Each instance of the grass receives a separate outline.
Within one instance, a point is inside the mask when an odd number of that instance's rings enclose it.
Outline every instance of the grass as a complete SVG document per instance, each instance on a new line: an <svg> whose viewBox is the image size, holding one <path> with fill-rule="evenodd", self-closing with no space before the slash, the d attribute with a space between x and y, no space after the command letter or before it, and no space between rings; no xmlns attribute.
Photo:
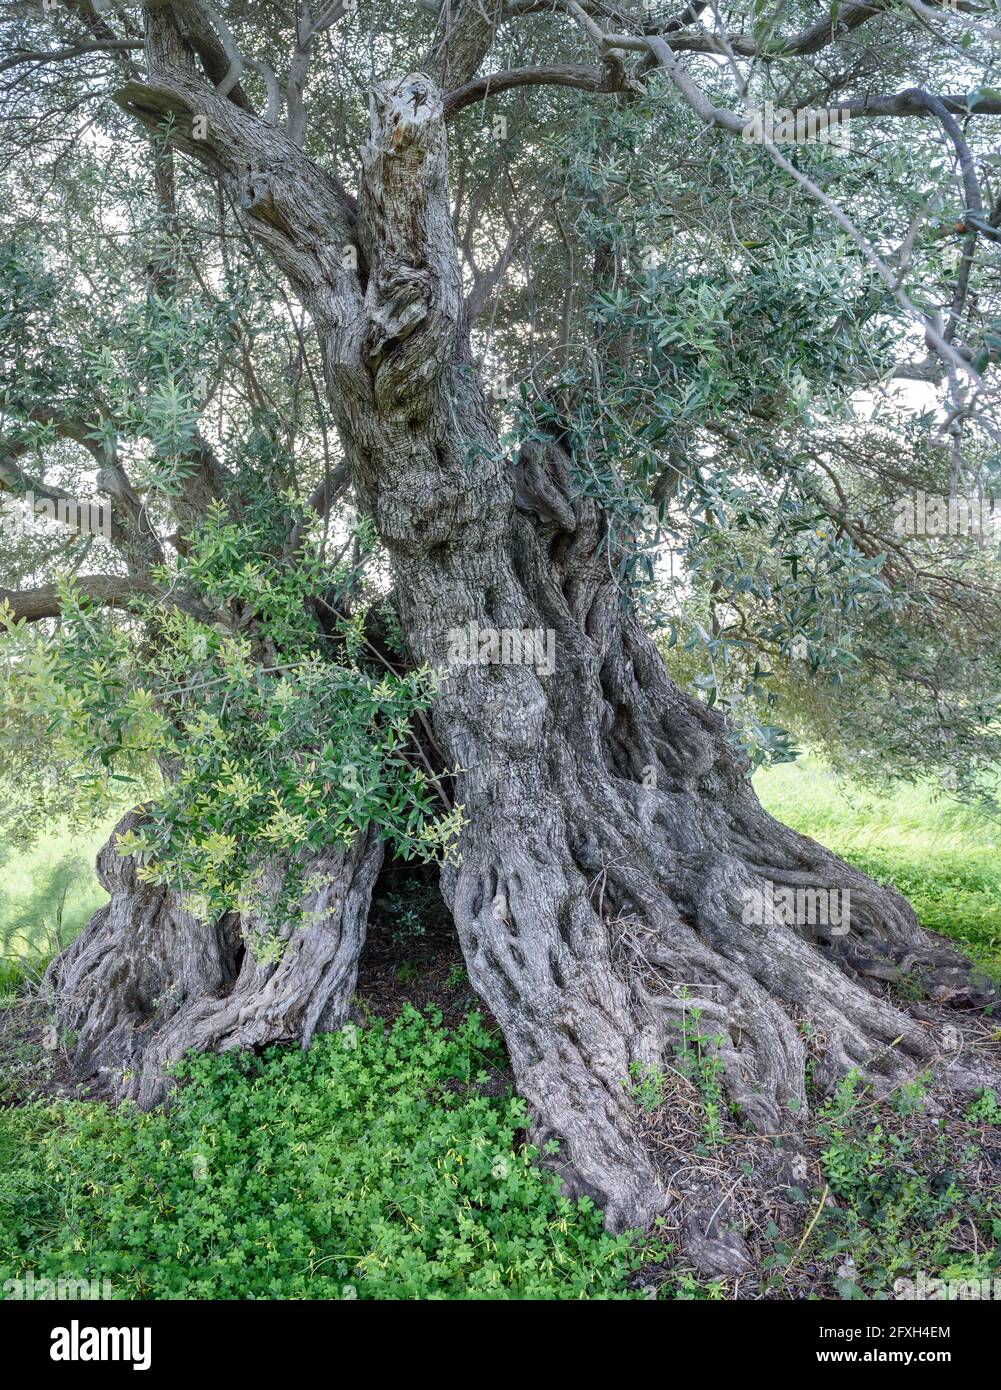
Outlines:
<svg viewBox="0 0 1001 1390"><path fill-rule="evenodd" d="M28 851L0 846L0 993L15 986L25 974L33 975L43 968L56 950L73 939L93 912L108 899L94 874L95 855L110 833L111 825L103 825L86 834L71 834L64 825L56 824L45 839Z"/></svg>
<svg viewBox="0 0 1001 1390"><path fill-rule="evenodd" d="M814 838L876 880L894 885L911 903L924 927L955 940L986 972L1001 980L1001 823L978 810L958 804L921 786L899 787L879 796L840 783L830 772L810 758L757 773L754 785L765 808L777 819Z"/></svg>

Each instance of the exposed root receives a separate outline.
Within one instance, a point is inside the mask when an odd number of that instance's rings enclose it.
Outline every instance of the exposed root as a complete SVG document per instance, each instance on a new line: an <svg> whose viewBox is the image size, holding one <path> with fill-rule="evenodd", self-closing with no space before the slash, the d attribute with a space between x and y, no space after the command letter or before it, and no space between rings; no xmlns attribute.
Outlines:
<svg viewBox="0 0 1001 1390"><path fill-rule="evenodd" d="M113 837L98 855L98 875L112 899L93 918L75 942L51 964L42 992L53 1003L62 1026L74 1035L74 1067L81 1077L104 1075L115 1093L149 1107L162 1099L168 1088L167 1069L189 1050L225 1050L291 1041L307 1047L314 1033L334 1030L348 1018L373 887L382 857L382 843L362 835L348 852L323 855L309 862L302 924L278 933L278 949L257 960L252 947L254 923L244 933L233 916L211 926L193 919L168 890L139 882L132 859L118 857ZM141 817L131 812L117 827L116 834L135 826ZM273 869L263 891L279 891L278 871Z"/></svg>
<svg viewBox="0 0 1001 1390"><path fill-rule="evenodd" d="M595 1194L617 1225L642 1223L671 1199L659 1170L651 1177L651 1144L616 1098L634 1066L669 1067L674 1046L698 1008L699 1046L716 1055L728 1098L760 1134L801 1133L809 1120L808 1075L823 1091L849 1071L858 1072L880 1096L936 1066L942 1084L967 1093L984 1084L990 1070L949 1053L940 1034L889 997L887 988L909 970L922 973L963 1007L997 997L960 956L924 933L906 901L768 816L759 805L720 717L673 686L655 648L636 620L624 613L602 549L603 523L595 508L574 496L561 444L545 451L545 481L568 505L539 509L515 528L515 569L534 606L520 621L554 627L561 658L544 688L528 671L492 673L504 722L484 720L477 700L467 703L461 735L470 772L458 791L472 820L450 898L473 981L502 1025L520 1089L534 1102L540 1134L558 1138L568 1185ZM845 914L811 923L747 911L755 898L784 888L844 896ZM706 1202L687 1199L679 1224L702 1263L733 1266L743 1255L733 1232L707 1225ZM498 920L486 907L498 894L505 908Z"/></svg>

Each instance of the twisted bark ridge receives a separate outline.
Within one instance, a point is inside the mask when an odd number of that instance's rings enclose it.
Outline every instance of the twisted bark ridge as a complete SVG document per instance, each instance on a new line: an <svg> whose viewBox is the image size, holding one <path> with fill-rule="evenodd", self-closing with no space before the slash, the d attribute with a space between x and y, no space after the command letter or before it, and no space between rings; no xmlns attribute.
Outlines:
<svg viewBox="0 0 1001 1390"><path fill-rule="evenodd" d="M151 125L170 114L177 144L218 171L237 197L246 227L270 251L311 312L322 348L328 398L361 507L370 514L392 563L410 657L446 672L432 720L467 820L443 886L474 986L502 1027L518 1087L531 1106L536 1141L556 1140L556 1163L569 1192L595 1197L613 1229L647 1225L669 1202L655 1155L640 1132L627 1082L631 1068L669 1065L680 1029L696 1007L713 1037L731 1099L760 1131L784 1132L806 1121L808 1058L822 1084L855 1067L885 1090L941 1058L942 1038L889 1000L884 982L900 972L924 971L931 990L970 1006L988 1002L962 958L927 937L906 902L768 816L759 805L717 714L681 692L611 579L603 515L574 489L573 459L560 433L505 458L470 350L449 201L443 98L432 77L415 73L374 90L358 205L286 138L197 77L169 11L150 10L149 81L123 90L122 107ZM198 929L163 892L145 889L105 850L100 869L113 898L50 975L83 1064L126 1068L126 1090L147 1104L162 1093L162 1066L187 1046L226 1047L308 1036L345 1018L379 850L366 840L338 861L316 925L292 934L281 962L255 965L228 921ZM747 908L785 891L849 895L838 920L805 926ZM686 1216L688 1247L706 1270L740 1269L739 1241L707 1237L704 1212ZM955 1086L973 1087L984 1080L944 1056L940 1067ZM473 650L480 633L501 634L500 647Z"/></svg>
<svg viewBox="0 0 1001 1390"><path fill-rule="evenodd" d="M313 1034L336 1030L348 1020L374 883L383 855L379 840L361 835L349 851L318 856L309 861L302 924L284 931L266 954L255 957L256 924L230 915L209 926L193 918L167 888L145 884L137 878L134 861L118 855L114 840L141 821L141 813L129 812L98 856L98 877L110 897L71 946L51 965L42 988L73 1035L73 1060L80 1075L102 1078L114 1093L148 1107L162 1100L168 1090L169 1068L190 1050L226 1050L287 1041L308 1046ZM269 866L263 888L277 895L282 875L280 866Z"/></svg>

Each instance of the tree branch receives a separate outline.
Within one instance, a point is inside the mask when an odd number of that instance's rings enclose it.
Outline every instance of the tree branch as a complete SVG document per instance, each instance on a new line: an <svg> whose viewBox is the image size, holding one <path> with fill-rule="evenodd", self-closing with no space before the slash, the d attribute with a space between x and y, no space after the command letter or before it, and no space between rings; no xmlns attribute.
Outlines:
<svg viewBox="0 0 1001 1390"><path fill-rule="evenodd" d="M623 90L625 85L619 72L611 65L566 64L529 66L483 75L447 93L444 98L445 117L448 121L463 108L510 89L525 86L548 85L565 86L596 93L611 93Z"/></svg>
<svg viewBox="0 0 1001 1390"><path fill-rule="evenodd" d="M336 0L314 17L307 0L301 0L296 15L296 41L286 85L287 127L289 138L300 148L304 147L306 127L304 92L313 41L316 36L335 25L347 14L357 12L357 0Z"/></svg>
<svg viewBox="0 0 1001 1390"><path fill-rule="evenodd" d="M107 607L127 608L140 599L157 593L153 586L143 584L134 578L103 575L90 575L74 577L73 584L95 602ZM56 586L47 585L25 590L0 589L0 609L8 605L15 620L29 623L60 616L61 604Z"/></svg>
<svg viewBox="0 0 1001 1390"><path fill-rule="evenodd" d="M423 70L443 89L453 85L463 85L472 79L492 47L497 29L505 16L503 0L442 0L439 13L439 25Z"/></svg>
<svg viewBox="0 0 1001 1390"><path fill-rule="evenodd" d="M69 440L86 448L98 464L98 490L111 498L109 503L96 504L106 510L110 524L107 538L119 550L131 574L148 573L150 566L163 561L162 548L141 504L119 464L92 436L94 422L68 420L46 410L35 410L31 416L33 422L49 426L57 438ZM72 497L66 490L28 475L17 460L31 450L30 442L21 439L0 438L0 491L22 498L32 492L40 500L48 499L74 505L73 515L67 510L54 518L73 528L80 523L76 508L95 506Z"/></svg>
<svg viewBox="0 0 1001 1390"><path fill-rule="evenodd" d="M728 47L735 55L767 61L814 54L835 43L874 17L891 9L890 0L859 0L859 3L847 3L840 6L835 17L831 14L796 34L785 38L778 36L762 45L752 38L740 34L680 33L666 39L672 50L699 53L725 53ZM659 33L659 28L647 26L646 32Z"/></svg>
<svg viewBox="0 0 1001 1390"><path fill-rule="evenodd" d="M285 133L265 123L211 87L190 70L179 66L157 67L154 56L160 46L151 44L152 74L149 82L128 82L114 97L123 110L154 130L161 130L169 118L171 142L222 178L247 230L268 248L321 323L333 310L324 303L331 290L337 295L358 294L357 277L344 258L344 248L354 241L354 206L335 177L310 161ZM154 13L149 24L166 19Z"/></svg>
<svg viewBox="0 0 1001 1390"><path fill-rule="evenodd" d="M289 551L294 554L298 549L311 516L322 518L326 516L333 504L346 490L351 480L350 466L345 460L333 472L329 478L323 478L308 498L305 515L294 526L290 536Z"/></svg>
<svg viewBox="0 0 1001 1390"><path fill-rule="evenodd" d="M917 117L929 114L928 95L915 88L892 95L871 96L835 109L846 112L849 119ZM954 116L979 115L1001 115L1001 96L971 94L939 94L933 99L939 102L947 113Z"/></svg>
<svg viewBox="0 0 1001 1390"><path fill-rule="evenodd" d="M46 64L63 62L88 54L143 49L143 40L114 40L110 39L105 41L81 42L69 47L54 51L32 50L17 50L0 61L0 72L28 63Z"/></svg>
<svg viewBox="0 0 1001 1390"><path fill-rule="evenodd" d="M81 590L91 601L104 607L123 609L140 608L150 601L180 610L202 623L211 624L221 619L221 614L206 607L202 602L174 588L166 589L141 576L89 575L80 576L74 575L71 580L74 587ZM8 603L15 619L30 622L61 616L61 603L57 586L53 584L22 590L0 589L0 609Z"/></svg>

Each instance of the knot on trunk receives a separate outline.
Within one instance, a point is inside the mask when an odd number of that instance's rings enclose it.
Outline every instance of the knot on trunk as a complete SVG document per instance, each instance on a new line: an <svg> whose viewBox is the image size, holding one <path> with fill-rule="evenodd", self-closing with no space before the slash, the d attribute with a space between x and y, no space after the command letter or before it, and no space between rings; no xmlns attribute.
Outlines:
<svg viewBox="0 0 1001 1390"><path fill-rule="evenodd" d="M271 180L265 172L249 170L241 190L240 203L242 209L257 219L267 222L284 233L290 233L291 228L275 198Z"/></svg>
<svg viewBox="0 0 1001 1390"><path fill-rule="evenodd" d="M527 440L521 447L514 468L515 503L518 509L540 521L545 529L573 532L577 529L577 517L570 499L570 479L567 454L558 447L543 448Z"/></svg>
<svg viewBox="0 0 1001 1390"><path fill-rule="evenodd" d="M427 318L431 292L430 276L427 270L418 266L396 264L391 266L382 265L371 286L369 325L366 336L365 353L373 369L378 369L384 355L410 337Z"/></svg>
<svg viewBox="0 0 1001 1390"><path fill-rule="evenodd" d="M379 154L403 154L409 146L433 141L440 131L444 113L441 92L427 75L417 73L379 84L372 91L370 101L370 145L362 156L370 159Z"/></svg>

